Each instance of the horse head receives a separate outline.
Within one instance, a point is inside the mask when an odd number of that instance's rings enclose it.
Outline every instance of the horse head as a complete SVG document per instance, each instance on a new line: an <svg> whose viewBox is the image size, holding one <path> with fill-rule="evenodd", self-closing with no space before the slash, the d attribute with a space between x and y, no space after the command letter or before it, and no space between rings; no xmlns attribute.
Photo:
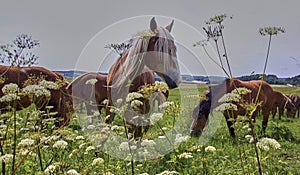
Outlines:
<svg viewBox="0 0 300 175"><path fill-rule="evenodd" d="M197 136L197 137L201 135L201 133L206 125L208 121L208 117L210 112L211 106L211 100L209 99L202 100L196 107L195 107L193 111L192 118L193 120L191 125L190 132L191 136Z"/></svg>
<svg viewBox="0 0 300 175"><path fill-rule="evenodd" d="M154 33L149 40L147 51L144 58L144 64L154 71L166 82L170 89L177 87L181 80L179 67L177 58L176 49L177 51L175 44L174 39L170 33L173 27L174 19L167 27L159 27L156 22L154 16L150 22L150 32Z"/></svg>

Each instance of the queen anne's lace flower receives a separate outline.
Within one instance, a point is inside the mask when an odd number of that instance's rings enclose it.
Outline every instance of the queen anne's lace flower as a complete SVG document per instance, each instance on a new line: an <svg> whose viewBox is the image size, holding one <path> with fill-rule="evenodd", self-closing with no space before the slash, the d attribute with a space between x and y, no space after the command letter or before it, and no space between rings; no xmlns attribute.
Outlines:
<svg viewBox="0 0 300 175"><path fill-rule="evenodd" d="M93 160L92 164L93 166L102 164L103 162L104 164L104 160L101 158L97 158Z"/></svg>
<svg viewBox="0 0 300 175"><path fill-rule="evenodd" d="M141 146L154 146L157 144L153 141L155 140L150 140L146 139L142 141Z"/></svg>
<svg viewBox="0 0 300 175"><path fill-rule="evenodd" d="M131 106L131 107L135 109L143 105L143 102L142 102L138 100L133 100L133 102L132 100L130 104Z"/></svg>
<svg viewBox="0 0 300 175"><path fill-rule="evenodd" d="M188 140L189 138L189 136L182 136L182 134L177 134L175 139L175 143L179 143L179 144Z"/></svg>
<svg viewBox="0 0 300 175"><path fill-rule="evenodd" d="M81 175L74 169L70 169L72 170L68 170L67 173L69 175Z"/></svg>
<svg viewBox="0 0 300 175"><path fill-rule="evenodd" d="M19 88L17 84L13 83L9 83L9 84L4 85L2 89L3 94L14 94L18 92L19 90Z"/></svg>
<svg viewBox="0 0 300 175"><path fill-rule="evenodd" d="M192 153L185 153L187 152L183 153L179 155L178 154L178 158L183 158L188 159L189 158L193 158Z"/></svg>
<svg viewBox="0 0 300 175"><path fill-rule="evenodd" d="M63 140L61 140L57 141L56 143L54 143L53 147L56 148L61 149L65 149L67 147L68 143L67 142Z"/></svg>
<svg viewBox="0 0 300 175"><path fill-rule="evenodd" d="M171 175L180 174L176 171L172 171L166 170L158 174L155 175Z"/></svg>
<svg viewBox="0 0 300 175"><path fill-rule="evenodd" d="M168 91L168 89L169 89L167 84L165 82L161 82L155 81L154 85L154 89L159 92L164 92L164 93Z"/></svg>
<svg viewBox="0 0 300 175"><path fill-rule="evenodd" d="M22 90L24 94L28 95L29 96L35 95L33 96L37 97L46 96L48 99L51 95L50 91L45 88L45 87L38 85L30 85L28 86L27 86Z"/></svg>
<svg viewBox="0 0 300 175"><path fill-rule="evenodd" d="M169 107L174 105L174 102L172 101L167 101L162 104L160 105L159 106L160 109L165 109Z"/></svg>
<svg viewBox="0 0 300 175"><path fill-rule="evenodd" d="M16 94L7 94L5 95L0 98L0 102L9 102L7 103L12 102L18 100L20 100L20 97Z"/></svg>
<svg viewBox="0 0 300 175"><path fill-rule="evenodd" d="M239 102L241 98L242 97L238 94L230 93L226 93L228 94L224 94L218 101L220 103L237 102Z"/></svg>
<svg viewBox="0 0 300 175"><path fill-rule="evenodd" d="M150 123L153 125L154 124L161 119L162 119L163 115L162 113L153 113L150 117Z"/></svg>
<svg viewBox="0 0 300 175"><path fill-rule="evenodd" d="M140 93L136 92L131 92L133 93L129 93L126 98L126 102L131 102L132 100L141 98L144 96Z"/></svg>
<svg viewBox="0 0 300 175"><path fill-rule="evenodd" d="M269 138L263 138L258 141L260 142L257 142L257 146L261 149L267 151L271 148L269 147L276 149L280 149L281 147L281 146L275 139Z"/></svg>
<svg viewBox="0 0 300 175"><path fill-rule="evenodd" d="M233 90L232 91L231 93L242 95L246 94L251 93L251 89L250 91L248 88L242 87L238 87L240 88L237 88Z"/></svg>
<svg viewBox="0 0 300 175"><path fill-rule="evenodd" d="M119 146L119 150L121 151L125 151L129 150L129 143L127 142L122 142Z"/></svg>
<svg viewBox="0 0 300 175"><path fill-rule="evenodd" d="M42 86L47 89L52 89L56 90L59 89L59 85L56 83L51 81L43 80L38 84L41 86Z"/></svg>
<svg viewBox="0 0 300 175"><path fill-rule="evenodd" d="M1 163L2 161L6 163L7 163L13 159L13 155L11 154L6 154L0 157L0 159Z"/></svg>
<svg viewBox="0 0 300 175"><path fill-rule="evenodd" d="M53 174L55 172L56 168L56 166L52 165L50 165L43 171L47 174Z"/></svg>
<svg viewBox="0 0 300 175"><path fill-rule="evenodd" d="M205 152L215 152L216 150L216 148L212 146L208 146L205 148Z"/></svg>
<svg viewBox="0 0 300 175"><path fill-rule="evenodd" d="M237 111L238 110L236 105L231 103L224 103L222 104L215 108L217 109L214 110L218 111L223 112L227 110L233 110Z"/></svg>
<svg viewBox="0 0 300 175"><path fill-rule="evenodd" d="M21 142L17 145L22 146L30 146L34 144L36 142L34 140L30 139L25 139L21 140Z"/></svg>

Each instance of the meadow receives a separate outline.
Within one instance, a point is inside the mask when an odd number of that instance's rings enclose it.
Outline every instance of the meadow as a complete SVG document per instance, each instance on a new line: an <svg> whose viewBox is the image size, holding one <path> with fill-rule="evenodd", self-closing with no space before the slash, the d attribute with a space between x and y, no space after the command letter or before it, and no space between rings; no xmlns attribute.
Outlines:
<svg viewBox="0 0 300 175"><path fill-rule="evenodd" d="M12 170L13 127L11 113L1 114L1 152L5 154L1 157L2 163L0 170L2 174L125 174L182 174L186 175L207 174L259 174L253 145L244 137L250 133L245 127L246 123L241 123L237 128L237 139L231 138L224 118L221 114L217 113L210 117L210 123L200 138L189 137L190 115L187 115L194 109L192 102L200 100L203 93L207 89L207 85L192 85L183 84L179 88L171 90L168 100L180 104L183 99L192 103L187 105L179 112L184 115L175 115L176 108L165 115L153 125L147 133L143 135L142 140L149 144L153 150L147 147L149 153L158 153L153 157L149 158L135 159L123 157L121 145L115 145L109 149L117 153L113 155L99 146L99 141L103 135L107 136L107 132L113 131L122 138L126 137L121 118L117 118L111 125L98 124L93 128L89 125L83 124L88 117L83 112L73 116L71 122L68 126L59 128L54 125L54 121L50 114L42 121L43 125L36 125L41 113L33 105L26 109L17 112L16 131L17 135L16 164ZM299 142L300 144L299 118L288 118L284 115L281 120L270 118L266 134L262 135L260 130L261 126L261 117L256 121L255 131L258 139L265 137L276 139L281 148L269 146L269 150L259 149L259 153L263 174L299 174L300 153ZM300 94L300 87L293 87L277 86L273 88L286 93L295 93ZM158 144L162 139L182 139L177 142L171 142L171 149L167 150L164 144ZM195 94L195 86L199 95ZM138 146L131 149L138 150Z"/></svg>

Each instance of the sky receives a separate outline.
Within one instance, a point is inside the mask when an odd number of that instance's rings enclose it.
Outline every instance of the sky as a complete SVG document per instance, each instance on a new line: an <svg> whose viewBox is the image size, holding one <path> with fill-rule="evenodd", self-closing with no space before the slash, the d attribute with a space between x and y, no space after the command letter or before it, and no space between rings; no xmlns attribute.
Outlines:
<svg viewBox="0 0 300 175"><path fill-rule="evenodd" d="M172 0L158 0L146 1L142 0L120 1L115 0L103 1L74 1L69 0L61 1L55 0L47 1L29 0L23 1L12 0L1 2L0 11L0 44L10 43L20 34L25 33L40 41L40 46L32 51L39 56L38 64L52 70L81 70L94 72L99 71L107 71L117 58L118 55L103 47L107 44L124 42L138 32L149 28L149 22L152 17L156 17L157 25L166 26L174 19L174 25L171 33L174 37L178 50L177 57L180 65L181 73L196 75L225 75L205 54L201 47L193 47L193 43L205 39L206 35L202 28L208 19L216 15L225 14L233 19L227 18L224 22L224 37L231 67L234 76L248 75L252 72L262 73L267 50L268 37L259 35L258 29L264 27L285 27L286 33L277 35L272 38L270 54L266 74L275 74L279 77L290 77L300 74L300 34L300 16L297 0L253 0L249 1L231 0L192 0L188 1ZM212 56L217 60L216 53L213 43L206 46Z"/></svg>

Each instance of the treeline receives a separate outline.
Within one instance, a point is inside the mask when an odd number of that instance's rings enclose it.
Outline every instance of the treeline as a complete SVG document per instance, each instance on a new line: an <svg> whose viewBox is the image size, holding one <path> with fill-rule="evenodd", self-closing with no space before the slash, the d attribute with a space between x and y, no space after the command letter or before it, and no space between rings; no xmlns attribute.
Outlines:
<svg viewBox="0 0 300 175"><path fill-rule="evenodd" d="M290 78L279 78L275 75L269 74L271 75L266 75L264 76L264 80L270 84L287 84L296 85L300 85L300 75L295 76ZM257 80L261 79L261 75L259 74L255 74L253 75L249 75L238 77L239 79L244 81Z"/></svg>

